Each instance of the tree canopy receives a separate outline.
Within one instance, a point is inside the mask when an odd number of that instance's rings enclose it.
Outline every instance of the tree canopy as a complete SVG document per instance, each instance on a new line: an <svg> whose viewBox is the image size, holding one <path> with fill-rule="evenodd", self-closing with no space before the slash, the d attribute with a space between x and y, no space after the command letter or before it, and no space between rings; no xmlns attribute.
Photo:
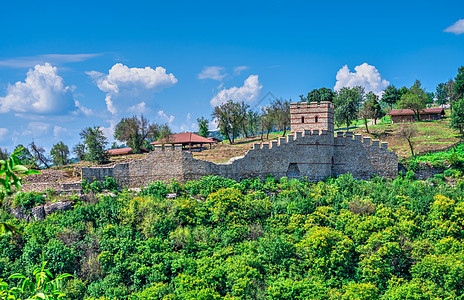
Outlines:
<svg viewBox="0 0 464 300"><path fill-rule="evenodd" d="M334 118L337 123L341 124L345 123L348 131L350 125L353 121L357 119L358 115L359 107L363 101L364 95L364 89L359 86L355 87L345 87L338 91L336 96L334 99Z"/></svg>
<svg viewBox="0 0 464 300"><path fill-rule="evenodd" d="M114 134L114 138L119 141L126 143L128 146L132 148L134 153L139 153L141 148L146 140L153 141L160 138L163 138L170 134L170 130L166 130L167 125L160 125L156 123L151 123L142 115L139 117L135 116L135 115L129 118L122 118L115 128Z"/></svg>
<svg viewBox="0 0 464 300"><path fill-rule="evenodd" d="M102 128L97 126L87 127L81 131L80 136L83 142L82 143L85 147L85 160L95 162L100 164L108 161L108 155L105 148L108 143L106 137L104 136ZM75 149L79 152L82 150L82 145Z"/></svg>
<svg viewBox="0 0 464 300"><path fill-rule="evenodd" d="M411 109L414 113L418 121L420 121L420 112L426 108L427 100L428 102L428 97L424 89L423 89L419 80L416 80L414 84L410 87L409 92L403 95L402 96L398 104L401 108L406 109Z"/></svg>
<svg viewBox="0 0 464 300"><path fill-rule="evenodd" d="M208 137L209 135L209 128L208 123L209 123L207 119L203 117L199 118L197 118L197 121L199 129L199 135L203 137Z"/></svg>
<svg viewBox="0 0 464 300"><path fill-rule="evenodd" d="M50 154L53 160L54 165L58 166L61 165L67 165L69 162L69 157L68 159L69 153L69 149L67 145L66 145L61 141L54 145L53 145L52 149L50 152Z"/></svg>
<svg viewBox="0 0 464 300"><path fill-rule="evenodd" d="M300 96L301 101L307 101L308 103L312 102L316 102L327 101L333 102L335 96L335 92L334 92L330 89L322 87L324 88L314 89L308 93L306 97L305 97L301 94Z"/></svg>

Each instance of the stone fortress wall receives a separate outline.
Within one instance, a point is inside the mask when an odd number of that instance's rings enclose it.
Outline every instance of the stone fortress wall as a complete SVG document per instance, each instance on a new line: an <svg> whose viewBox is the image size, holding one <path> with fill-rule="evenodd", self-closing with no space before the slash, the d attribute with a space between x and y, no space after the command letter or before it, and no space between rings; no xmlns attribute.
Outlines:
<svg viewBox="0 0 464 300"><path fill-rule="evenodd" d="M215 163L194 158L192 153L182 150L180 145L161 147L157 147L144 158L126 163L117 164L113 167L82 168L82 178L90 181L97 180L104 180L105 176L114 177L121 186L136 187L145 186L149 183L159 180L169 182L172 178L182 182L190 180L196 180L207 175L216 175L236 180L254 177L264 178L270 174L277 178L286 177L293 178L306 177L310 180L320 180L326 177L350 172L355 177L359 179L368 179L376 175L392 178L396 177L398 173L398 157L393 153L387 150L387 143L382 143L357 135L353 136L352 132L338 132L334 138L333 129L333 107L331 102L304 104L291 104L291 134L266 143L256 144L243 156L230 159L228 163Z"/></svg>

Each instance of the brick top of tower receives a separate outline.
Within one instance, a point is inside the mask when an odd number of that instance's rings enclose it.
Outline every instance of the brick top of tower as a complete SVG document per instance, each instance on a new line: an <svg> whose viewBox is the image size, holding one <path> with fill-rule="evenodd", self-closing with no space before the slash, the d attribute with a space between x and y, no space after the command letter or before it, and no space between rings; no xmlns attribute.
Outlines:
<svg viewBox="0 0 464 300"><path fill-rule="evenodd" d="M319 103L315 102L307 103L290 103L291 125L291 132L294 132L308 130L326 130L329 132L334 132L333 117L334 111L333 107L333 103L328 101L322 101Z"/></svg>

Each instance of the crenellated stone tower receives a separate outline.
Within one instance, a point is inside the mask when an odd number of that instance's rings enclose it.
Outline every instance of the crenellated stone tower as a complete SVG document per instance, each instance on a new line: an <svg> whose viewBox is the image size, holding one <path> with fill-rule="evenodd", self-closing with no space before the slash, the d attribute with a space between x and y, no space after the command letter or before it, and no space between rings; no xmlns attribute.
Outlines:
<svg viewBox="0 0 464 300"><path fill-rule="evenodd" d="M334 133L334 112L333 103L328 101L323 101L318 104L317 102L305 103L290 103L291 125L291 132L294 133L299 131L310 130L326 130L327 132Z"/></svg>

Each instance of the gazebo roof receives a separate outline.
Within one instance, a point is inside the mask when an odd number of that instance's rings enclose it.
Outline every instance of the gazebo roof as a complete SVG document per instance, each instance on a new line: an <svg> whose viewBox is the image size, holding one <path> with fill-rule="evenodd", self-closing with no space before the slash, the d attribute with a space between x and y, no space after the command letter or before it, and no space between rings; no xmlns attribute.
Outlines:
<svg viewBox="0 0 464 300"><path fill-rule="evenodd" d="M182 133L174 134L170 135L167 139L164 138L158 141L151 143L152 145L165 144L210 144L215 142L194 133L188 132L186 133Z"/></svg>

